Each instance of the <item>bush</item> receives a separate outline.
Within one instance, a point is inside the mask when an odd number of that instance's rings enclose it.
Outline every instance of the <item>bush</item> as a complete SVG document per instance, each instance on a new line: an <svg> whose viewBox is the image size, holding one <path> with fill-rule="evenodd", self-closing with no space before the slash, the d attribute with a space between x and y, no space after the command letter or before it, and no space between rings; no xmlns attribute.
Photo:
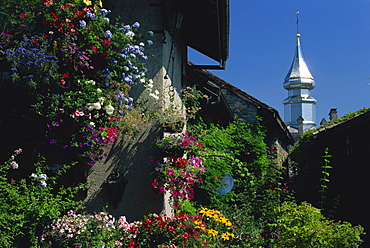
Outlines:
<svg viewBox="0 0 370 248"><path fill-rule="evenodd" d="M273 243L280 247L290 247L288 248L298 247L302 248L307 247L334 248L332 247L358 247L362 244L361 235L364 235L364 228L359 225L357 226L353 226L347 222L337 222L327 219L322 215L320 210L305 202L298 205L294 202L283 202L281 206L277 220L277 224L272 225L275 232L273 234Z"/></svg>
<svg viewBox="0 0 370 248"><path fill-rule="evenodd" d="M85 185L81 184L73 187L57 187L57 179L68 170L71 166L67 165L61 167L58 171L54 172L48 169L44 159L40 155L39 162L35 163L35 172L28 176L28 178L18 180L8 177L9 171L18 169L22 169L23 165L19 165L16 161L16 156L22 152L22 149L17 149L7 162L0 165L0 211L1 215L0 222L0 243L1 247L10 247L14 242L16 238L22 239L22 244L30 242L30 246L35 247L38 243L43 228L61 215L69 209L78 207L82 202L73 200L79 190L85 189Z"/></svg>

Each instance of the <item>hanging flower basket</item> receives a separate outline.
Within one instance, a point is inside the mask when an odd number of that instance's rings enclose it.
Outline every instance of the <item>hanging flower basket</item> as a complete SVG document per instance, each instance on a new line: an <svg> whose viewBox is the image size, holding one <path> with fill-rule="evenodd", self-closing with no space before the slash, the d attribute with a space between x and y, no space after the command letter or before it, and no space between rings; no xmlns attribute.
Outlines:
<svg viewBox="0 0 370 248"><path fill-rule="evenodd" d="M164 150L164 153L165 157L183 157L183 156L185 152L185 150L177 148L169 148L171 149Z"/></svg>
<svg viewBox="0 0 370 248"><path fill-rule="evenodd" d="M183 131L183 126L184 128L185 123L181 121L177 122L165 123L162 124L163 130L164 132L173 133L179 133Z"/></svg>

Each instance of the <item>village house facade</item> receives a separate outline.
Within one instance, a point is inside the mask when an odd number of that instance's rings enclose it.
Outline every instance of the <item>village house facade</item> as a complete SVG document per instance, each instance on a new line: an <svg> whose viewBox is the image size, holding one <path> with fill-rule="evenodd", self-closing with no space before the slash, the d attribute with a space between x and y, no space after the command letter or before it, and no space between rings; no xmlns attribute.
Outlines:
<svg viewBox="0 0 370 248"><path fill-rule="evenodd" d="M270 159L277 165L286 165L289 152L294 143L293 137L279 115L278 111L255 98L236 87L204 69L200 68L189 62L188 71L189 82L197 86L197 89L201 91L206 97L206 102L202 105L203 113L207 114L214 122L223 125L227 125L236 115L247 122L256 123L259 118L261 120L261 124L266 131L266 139L265 141L269 148Z"/></svg>
<svg viewBox="0 0 370 248"><path fill-rule="evenodd" d="M187 47L191 47L214 60L216 64L209 67L224 69L228 57L229 27L229 0L218 1L196 0L185 1L163 0L134 0L122 1L110 0L105 2L106 8L113 10L109 19L114 20L114 16L121 16L124 23L140 22L142 31L153 31L153 44L144 51L151 55L146 65L148 69L147 76L153 80L154 90L159 90L160 100L150 98L142 86L133 87L132 94L137 100L148 100L149 111L156 111L161 108L165 108L171 105L176 106L182 105L181 98L182 78L186 75L187 57ZM125 215L128 220L135 220L151 212L163 213L165 208L163 197L158 195L154 195L152 186L150 161L151 157L161 158L161 152L154 144L154 139L163 137L163 129L156 119L145 125L141 126L139 134L134 137L121 136L110 149L107 159L93 167L87 173L87 180L91 181L87 196L84 201L88 211L99 211L109 203L109 211L116 215ZM116 172L125 177L114 192L110 192L115 186L110 185L108 178Z"/></svg>

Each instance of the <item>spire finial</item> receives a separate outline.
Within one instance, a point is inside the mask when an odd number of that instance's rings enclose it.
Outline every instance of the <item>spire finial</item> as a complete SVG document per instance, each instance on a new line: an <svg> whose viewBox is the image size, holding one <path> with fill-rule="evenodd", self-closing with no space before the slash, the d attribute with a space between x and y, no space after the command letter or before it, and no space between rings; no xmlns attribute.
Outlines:
<svg viewBox="0 0 370 248"><path fill-rule="evenodd" d="M298 25L299 21L299 13L301 12L297 11L293 14L296 14L296 20L297 34L299 34L298 26L300 25Z"/></svg>

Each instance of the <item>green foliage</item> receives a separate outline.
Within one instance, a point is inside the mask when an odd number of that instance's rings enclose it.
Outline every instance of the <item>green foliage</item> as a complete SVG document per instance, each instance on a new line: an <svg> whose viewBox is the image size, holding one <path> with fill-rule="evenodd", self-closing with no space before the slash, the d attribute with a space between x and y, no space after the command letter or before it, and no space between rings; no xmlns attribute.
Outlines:
<svg viewBox="0 0 370 248"><path fill-rule="evenodd" d="M208 206L212 208L216 208L225 213L226 216L231 219L236 219L240 218L240 213L244 213L245 222L241 222L237 228L239 231L233 241L233 245L242 244L262 244L267 241L261 239L262 227L273 220L275 212L281 200L285 194L286 190L281 183L284 168L278 168L268 160L268 150L265 141L265 132L259 123L246 123L241 120L237 119L225 127L212 124L207 128L203 124L192 127L192 131L207 152L199 154L206 169L204 175L204 182L199 187L206 190L210 201ZM234 187L228 194L221 195L216 192L222 185L220 178L226 174L232 174L234 181Z"/></svg>
<svg viewBox="0 0 370 248"><path fill-rule="evenodd" d="M325 155L323 156L324 160L324 165L321 166L322 172L322 176L324 176L320 179L321 183L321 188L319 192L321 193L321 198L319 203L320 205L320 209L323 210L324 208L326 196L326 193L328 189L328 185L330 181L329 178L330 174L328 171L328 169L332 169L333 167L329 165L330 163L330 162L329 158L333 156L329 155L329 151L327 147L325 150Z"/></svg>
<svg viewBox="0 0 370 248"><path fill-rule="evenodd" d="M333 119L327 122L326 122L318 128L320 128L325 127L340 123L350 119L366 112L370 110L370 107L365 107L363 108L358 110L354 112L349 113L339 118Z"/></svg>
<svg viewBox="0 0 370 248"><path fill-rule="evenodd" d="M67 210L73 208L79 207L81 203L74 200L75 195L81 190L86 188L86 185L82 184L73 187L57 186L58 180L71 166L65 165L55 172L49 171L46 175L47 167L46 162L41 156L38 162L34 164L35 168L35 173L33 173L26 178L16 180L7 176L10 170L22 169L23 165L19 165L15 160L16 156L22 151L18 149L11 158L0 166L0 211L1 215L0 222L0 243L2 247L10 247L13 243L16 237L21 237L30 242L30 246L34 247L38 244L42 228L52 222L52 220L57 218Z"/></svg>
<svg viewBox="0 0 370 248"><path fill-rule="evenodd" d="M319 209L313 207L310 203L304 202L299 205L292 201L290 202L283 202L280 209L277 220L277 224L272 225L274 232L273 244L277 247L298 248L313 247L322 248L357 247L361 246L362 241L360 236L365 234L362 226L353 226L347 222L336 222L326 219L321 213Z"/></svg>

